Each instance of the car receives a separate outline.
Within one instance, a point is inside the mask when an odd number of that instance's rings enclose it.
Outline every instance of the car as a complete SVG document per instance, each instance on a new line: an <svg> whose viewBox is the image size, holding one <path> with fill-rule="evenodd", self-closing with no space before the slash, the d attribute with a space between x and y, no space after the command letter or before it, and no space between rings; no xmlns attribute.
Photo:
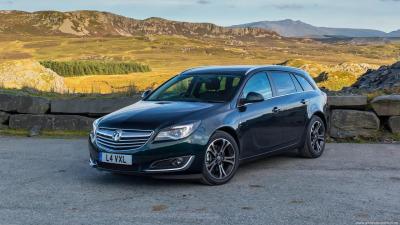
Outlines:
<svg viewBox="0 0 400 225"><path fill-rule="evenodd" d="M169 80L153 91L149 89L143 93L141 101L95 120L89 139L90 166L115 173L140 174L155 176L196 176L204 183L211 185L220 185L229 181L233 176L242 162L282 152L296 149L301 156L309 158L319 158L324 150L328 120L327 111L327 97L305 71L290 67L274 65L266 66L223 66L201 67L187 70Z"/></svg>

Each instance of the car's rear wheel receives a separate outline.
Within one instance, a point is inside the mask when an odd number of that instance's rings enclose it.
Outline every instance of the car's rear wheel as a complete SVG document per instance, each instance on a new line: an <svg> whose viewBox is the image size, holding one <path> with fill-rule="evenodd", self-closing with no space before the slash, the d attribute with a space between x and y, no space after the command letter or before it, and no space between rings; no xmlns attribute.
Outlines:
<svg viewBox="0 0 400 225"><path fill-rule="evenodd" d="M235 140L232 136L225 132L221 131L217 131L210 139L205 152L202 175L203 175L202 180L203 183L211 185L220 185L225 183L229 181L234 175L238 167L239 163L239 149L237 144Z"/></svg>
<svg viewBox="0 0 400 225"><path fill-rule="evenodd" d="M317 158L321 156L325 148L326 136L326 130L325 125L321 118L317 116L313 116L310 121L306 131L305 137L306 137L303 147L299 149L299 153L302 157L311 158Z"/></svg>

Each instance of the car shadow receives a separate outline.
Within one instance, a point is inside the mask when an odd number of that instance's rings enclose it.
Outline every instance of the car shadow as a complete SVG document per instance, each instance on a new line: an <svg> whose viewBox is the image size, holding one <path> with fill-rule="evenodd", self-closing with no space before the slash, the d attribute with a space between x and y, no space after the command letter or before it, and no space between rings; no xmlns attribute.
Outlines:
<svg viewBox="0 0 400 225"><path fill-rule="evenodd" d="M91 182L101 185L115 185L119 186L124 185L131 186L135 185L146 186L197 186L202 185L207 187L207 185L203 185L199 180L199 176L191 177L192 178L184 177L171 177L167 176L163 177L157 177L145 175L136 175L120 174L102 171L96 171L98 175L90 177ZM237 172L239 176L250 176L258 171L277 167L283 167L287 164L293 163L295 159L304 160L297 155L295 151L288 152L266 157L253 160L241 164Z"/></svg>

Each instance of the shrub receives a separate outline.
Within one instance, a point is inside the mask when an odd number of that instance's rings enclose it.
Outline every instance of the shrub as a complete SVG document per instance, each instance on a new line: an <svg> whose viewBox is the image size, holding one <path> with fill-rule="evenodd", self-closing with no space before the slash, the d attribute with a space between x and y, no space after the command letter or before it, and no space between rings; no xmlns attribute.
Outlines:
<svg viewBox="0 0 400 225"><path fill-rule="evenodd" d="M68 77L72 76L93 75L105 75L126 74L136 72L147 72L151 71L150 66L134 62L116 62L94 61L41 61L40 64L45 67L50 69L62 76Z"/></svg>

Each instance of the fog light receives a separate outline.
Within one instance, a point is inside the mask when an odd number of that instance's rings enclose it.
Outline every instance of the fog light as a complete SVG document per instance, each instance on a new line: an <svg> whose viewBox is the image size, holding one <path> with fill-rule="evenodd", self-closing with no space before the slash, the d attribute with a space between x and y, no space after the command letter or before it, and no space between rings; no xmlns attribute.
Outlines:
<svg viewBox="0 0 400 225"><path fill-rule="evenodd" d="M184 159L181 157L177 157L179 158L174 159L171 164L176 167L181 166L183 163Z"/></svg>
<svg viewBox="0 0 400 225"><path fill-rule="evenodd" d="M165 170L178 170L183 169L193 160L194 156L181 156L183 157L178 157L160 160L153 162L150 166L148 170L148 171Z"/></svg>

